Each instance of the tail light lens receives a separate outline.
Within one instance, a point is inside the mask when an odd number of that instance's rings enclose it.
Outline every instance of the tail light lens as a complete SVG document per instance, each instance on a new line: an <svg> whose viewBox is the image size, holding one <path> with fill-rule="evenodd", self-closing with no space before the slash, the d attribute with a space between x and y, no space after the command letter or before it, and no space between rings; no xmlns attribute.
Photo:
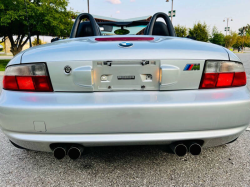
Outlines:
<svg viewBox="0 0 250 187"><path fill-rule="evenodd" d="M48 75L47 69L45 63L35 63L37 64L16 65L7 67L5 71L5 75L3 79L3 89L7 90L26 91L47 92L53 92L53 90L50 79Z"/></svg>
<svg viewBox="0 0 250 187"><path fill-rule="evenodd" d="M205 68L201 82L200 87L200 89L214 88L233 87L243 86L246 85L246 80L247 80L245 71L242 63L238 62L220 61L207 61L205 67Z"/></svg>

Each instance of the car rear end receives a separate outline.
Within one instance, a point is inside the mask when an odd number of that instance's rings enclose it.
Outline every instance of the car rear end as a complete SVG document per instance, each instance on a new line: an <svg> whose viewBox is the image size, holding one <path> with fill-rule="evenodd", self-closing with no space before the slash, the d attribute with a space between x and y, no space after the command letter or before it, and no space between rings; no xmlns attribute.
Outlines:
<svg viewBox="0 0 250 187"><path fill-rule="evenodd" d="M11 141L20 146L28 149L51 152L53 144L75 144L83 146L130 145L155 144L174 144L178 142L197 142L204 147L216 146L228 143L238 138L241 133L247 128L250 119L249 112L250 97L246 84L246 76L244 68L240 60L230 59L230 55L225 49L209 44L202 44L186 39L163 38L154 36L152 40L144 39L137 37L126 38L126 42L130 42L134 46L126 48L119 45L122 41L112 40L116 37L111 37L108 41L100 39L110 37L91 37L87 39L73 39L26 51L18 63L15 58L7 67L3 82L3 89L0 99L0 125L3 131Z"/></svg>

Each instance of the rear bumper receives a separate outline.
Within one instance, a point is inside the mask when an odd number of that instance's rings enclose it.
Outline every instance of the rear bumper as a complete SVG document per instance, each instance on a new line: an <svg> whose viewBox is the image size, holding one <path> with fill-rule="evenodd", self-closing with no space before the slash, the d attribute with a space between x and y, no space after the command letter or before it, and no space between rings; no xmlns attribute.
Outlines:
<svg viewBox="0 0 250 187"><path fill-rule="evenodd" d="M55 143L73 143L80 144L87 147L89 146L93 147L94 146L132 145L148 145L165 144L169 144L176 141L195 140L204 140L204 144L203 147L211 147L225 144L234 140L240 136L240 134L244 132L248 125L244 126L230 129L215 130L201 131L186 132L152 133L144 133L122 134L104 134L86 135L52 134L39 134L23 133L19 133L7 131L3 131L8 138L13 142L22 147L32 150L51 152L50 144Z"/></svg>
<svg viewBox="0 0 250 187"><path fill-rule="evenodd" d="M8 91L3 90L0 99L0 126L7 136L15 143L19 145L31 149L49 151L49 143L68 142L80 143L86 146L111 145L151 144L158 143L169 143L176 141L190 139L200 139L205 141L205 145L212 146L223 144L228 142L238 137L248 125L250 120L250 96L247 87L241 87L237 88L208 90L165 91L112 92L78 93L35 93ZM34 126L38 123L43 125L39 127Z"/></svg>

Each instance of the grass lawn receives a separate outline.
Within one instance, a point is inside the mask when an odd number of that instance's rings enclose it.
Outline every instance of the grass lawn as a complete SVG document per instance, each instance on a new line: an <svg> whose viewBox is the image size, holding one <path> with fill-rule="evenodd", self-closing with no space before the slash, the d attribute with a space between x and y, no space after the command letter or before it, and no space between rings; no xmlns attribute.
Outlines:
<svg viewBox="0 0 250 187"><path fill-rule="evenodd" d="M12 56L14 55L10 55L2 54L0 53L0 56Z"/></svg>
<svg viewBox="0 0 250 187"><path fill-rule="evenodd" d="M5 68L7 64L10 60L10 59L6 60L0 60L0 71L5 71Z"/></svg>

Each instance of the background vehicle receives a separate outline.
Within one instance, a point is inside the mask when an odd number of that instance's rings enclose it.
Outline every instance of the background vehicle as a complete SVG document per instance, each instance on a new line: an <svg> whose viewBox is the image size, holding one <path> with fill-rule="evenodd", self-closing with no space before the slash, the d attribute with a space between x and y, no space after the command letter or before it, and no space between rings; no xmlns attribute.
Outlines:
<svg viewBox="0 0 250 187"><path fill-rule="evenodd" d="M73 159L79 158L85 147L90 146L121 145L156 144L168 145L174 153L183 157L187 151L194 155L200 154L201 148L222 145L236 140L249 124L249 111L250 97L246 84L246 76L244 68L238 57L228 50L216 45L200 42L185 38L177 38L172 25L167 15L163 13L156 13L150 22L102 23L97 24L91 14L80 14L76 20L69 39L55 42L25 51L16 56L8 65L3 83L3 91L0 98L0 124L3 131L14 144L27 149L51 152L53 151L56 158L61 159L67 154ZM132 33L131 27L144 27L143 35L103 36L101 31L113 33L114 27L117 34ZM164 19L165 23L156 21L159 17Z"/></svg>

